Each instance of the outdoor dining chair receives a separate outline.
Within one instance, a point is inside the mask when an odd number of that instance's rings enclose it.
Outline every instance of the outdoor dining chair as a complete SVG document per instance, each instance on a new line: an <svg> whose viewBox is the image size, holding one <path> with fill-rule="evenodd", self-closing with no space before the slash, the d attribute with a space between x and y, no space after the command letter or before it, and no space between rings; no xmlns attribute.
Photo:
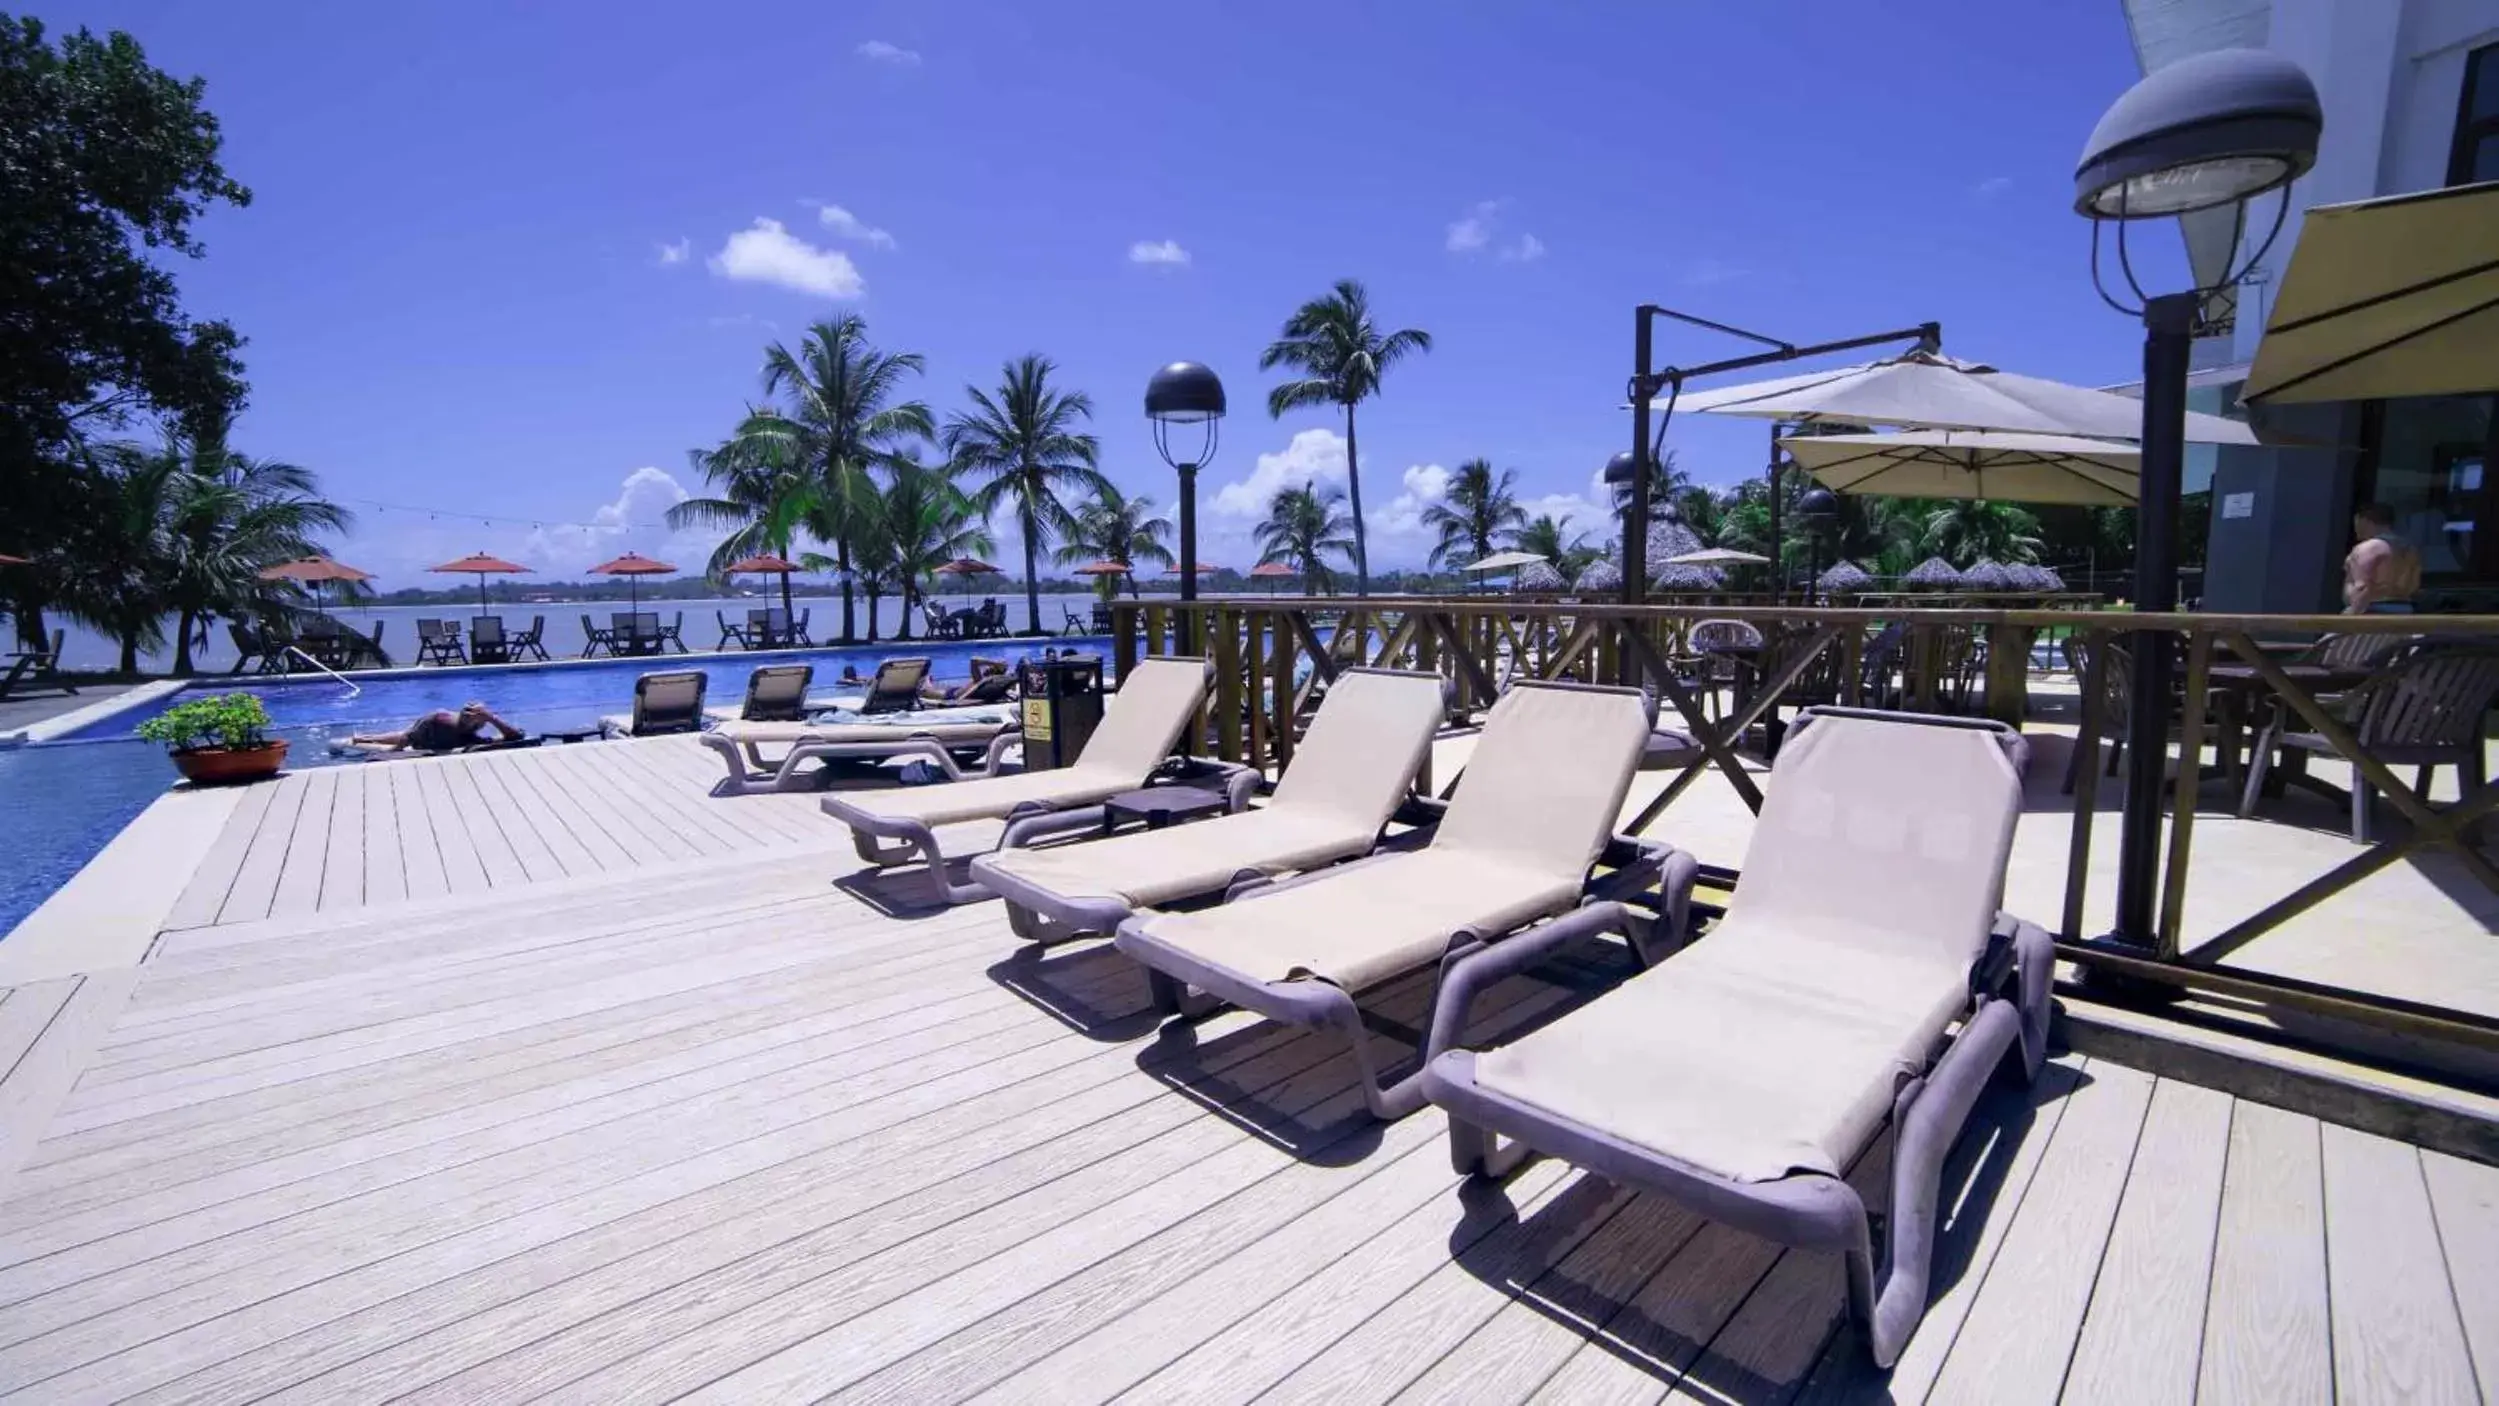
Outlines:
<svg viewBox="0 0 2499 1406"><path fill-rule="evenodd" d="M78 689L59 671L59 661L65 645L66 630L54 629L49 647L12 654L5 674L0 674L0 699L18 696L27 688L59 689L67 694L75 695Z"/></svg>
<svg viewBox="0 0 2499 1406"><path fill-rule="evenodd" d="M227 626L230 639L236 650L236 660L228 671L229 675L247 672L268 673L274 666L267 642L261 634L244 621L230 621Z"/></svg>
<svg viewBox="0 0 2499 1406"><path fill-rule="evenodd" d="M419 664L432 663L448 665L455 662L467 663L468 657L456 626L445 620L421 618L415 622L419 643L417 659Z"/></svg>
<svg viewBox="0 0 2499 1406"><path fill-rule="evenodd" d="M595 624L591 615L584 613L579 616L585 642L584 648L580 657L586 659L594 657L603 651L611 655L620 654L616 632L611 628L602 628Z"/></svg>
<svg viewBox="0 0 2499 1406"><path fill-rule="evenodd" d="M944 609L935 601L924 600L918 603L927 635L934 639L952 638L958 633Z"/></svg>
<svg viewBox="0 0 2499 1406"><path fill-rule="evenodd" d="M812 608L799 610L790 630L792 644L797 647L814 647L810 632L810 623Z"/></svg>
<svg viewBox="0 0 2499 1406"><path fill-rule="evenodd" d="M658 625L656 614L651 618L661 647L673 645L679 654L690 652L682 642L683 612L676 611L668 624Z"/></svg>
<svg viewBox="0 0 2499 1406"><path fill-rule="evenodd" d="M1063 607L1064 622L1061 635L1079 635L1087 632L1090 626L1089 617L1081 614L1073 607Z"/></svg>
<svg viewBox="0 0 2499 1406"><path fill-rule="evenodd" d="M543 645L544 615L536 615L527 631L511 637L509 648L510 658L519 659L526 657L544 661L549 657ZM376 637L378 642L379 630L377 626Z"/></svg>
<svg viewBox="0 0 2499 1406"><path fill-rule="evenodd" d="M753 648L746 627L730 623L723 611L715 609L715 618L721 635L715 647L725 651L733 642L740 650Z"/></svg>
<svg viewBox="0 0 2499 1406"><path fill-rule="evenodd" d="M747 631L750 649L774 649L784 647L782 632L776 628L775 611L764 609L752 609L747 613Z"/></svg>
<svg viewBox="0 0 2499 1406"><path fill-rule="evenodd" d="M481 616L472 619L470 631L470 655L472 662L483 664L508 662L511 656L501 617L495 616Z"/></svg>
<svg viewBox="0 0 2499 1406"><path fill-rule="evenodd" d="M664 651L664 640L656 612L634 612L626 616L626 633L631 642L632 652L638 656L654 655Z"/></svg>
<svg viewBox="0 0 2499 1406"><path fill-rule="evenodd" d="M2499 698L2499 647L2422 645L2340 697L2335 708L2349 721L2354 738L2369 755L2390 767L2416 767L2414 793L2426 803L2436 767L2457 766L2460 795L2470 797L2487 781L2484 730L2485 717ZM2257 742L2237 811L2242 818L2252 813L2277 751L2340 757L2341 751L2321 733L2291 730L2296 723L2287 706L2278 706ZM2353 841L2372 842L2374 788L2355 764L2348 796ZM2334 796L2338 788L2303 771L2288 779Z"/></svg>

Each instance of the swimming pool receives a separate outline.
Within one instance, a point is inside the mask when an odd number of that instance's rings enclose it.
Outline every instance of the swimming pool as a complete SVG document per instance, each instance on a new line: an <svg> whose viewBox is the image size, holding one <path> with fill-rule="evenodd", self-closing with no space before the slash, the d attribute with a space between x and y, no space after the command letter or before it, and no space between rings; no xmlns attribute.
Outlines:
<svg viewBox="0 0 2499 1406"><path fill-rule="evenodd" d="M857 647L752 655L698 655L540 665L430 669L356 678L356 693L328 677L200 679L174 694L99 720L55 740L0 751L0 897L0 936L6 935L178 779L159 746L134 740L136 726L186 698L241 690L263 698L280 737L290 740L289 769L366 760L359 754L332 758L327 744L355 733L396 729L425 712L480 698L517 726L534 733L592 728L601 715L629 711L635 677L650 671L696 669L708 675L708 702L735 704L752 669L768 664L807 663L816 669L811 692L819 696L840 691L838 680L845 664L869 675L884 657L929 657L938 680L962 680L973 657L1016 658L1048 647L1109 656L1107 637L1072 637L1061 640L999 640Z"/></svg>

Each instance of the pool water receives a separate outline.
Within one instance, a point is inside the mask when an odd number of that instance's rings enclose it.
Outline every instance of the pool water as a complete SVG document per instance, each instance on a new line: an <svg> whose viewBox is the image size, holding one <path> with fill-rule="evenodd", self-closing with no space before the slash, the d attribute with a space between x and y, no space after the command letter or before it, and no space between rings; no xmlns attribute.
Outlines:
<svg viewBox="0 0 2499 1406"><path fill-rule="evenodd" d="M94 722L58 740L0 750L0 925L3 937L89 861L105 844L178 779L161 746L134 740L137 725L187 697L238 691L260 696L274 720L274 734L291 742L288 768L364 762L363 755L330 756L329 743L358 733L397 730L422 714L479 698L512 723L532 733L594 728L600 716L630 712L635 677L646 672L695 669L708 676L706 705L737 704L752 670L767 664L808 663L816 669L810 693L818 698L845 691L838 678L846 664L869 676L884 657L929 657L934 678L945 683L968 678L971 658L1015 658L1048 647L1109 657L1109 638L1074 637L1063 640L1002 640L745 655L677 656L543 666L438 669L358 679L356 693L328 677L203 679L168 697Z"/></svg>

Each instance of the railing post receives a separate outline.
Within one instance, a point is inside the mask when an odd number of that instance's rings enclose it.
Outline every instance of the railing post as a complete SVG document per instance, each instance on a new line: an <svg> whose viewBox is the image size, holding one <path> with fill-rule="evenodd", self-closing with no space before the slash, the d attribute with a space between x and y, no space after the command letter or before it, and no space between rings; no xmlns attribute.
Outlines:
<svg viewBox="0 0 2499 1406"><path fill-rule="evenodd" d="M1231 608L1205 612L1209 619L1193 621L1189 634L1211 633L1212 652L1216 673L1214 746L1219 760L1236 763L1242 760L1242 655L1240 635L1242 613Z"/></svg>
<svg viewBox="0 0 2499 1406"><path fill-rule="evenodd" d="M2026 712L2028 657L2035 632L2023 626L1999 623L1987 626L1987 668L1985 677L1984 716L2020 729Z"/></svg>
<svg viewBox="0 0 2499 1406"><path fill-rule="evenodd" d="M1114 666L1119 679L1125 680L1134 669L1140 657L1139 644L1139 607L1134 604L1114 601L1112 606Z"/></svg>
<svg viewBox="0 0 2499 1406"><path fill-rule="evenodd" d="M2204 719L2209 708L2209 666L2212 636L2202 629L2190 632L2180 735L2180 751L2155 950L2160 960L2172 961L2178 958L2190 843L2200 783ZM2165 748L2165 738L2154 740Z"/></svg>

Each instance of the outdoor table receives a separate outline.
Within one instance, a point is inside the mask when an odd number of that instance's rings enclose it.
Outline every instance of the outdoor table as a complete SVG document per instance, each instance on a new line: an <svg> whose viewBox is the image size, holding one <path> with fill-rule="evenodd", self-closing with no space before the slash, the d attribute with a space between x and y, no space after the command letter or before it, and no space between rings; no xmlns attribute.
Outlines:
<svg viewBox="0 0 2499 1406"><path fill-rule="evenodd" d="M1148 830L1163 830L1175 822L1221 813L1229 803L1223 793L1189 786L1169 785L1141 789L1116 795L1104 802L1100 834L1111 835L1121 824L1142 821Z"/></svg>
<svg viewBox="0 0 2499 1406"><path fill-rule="evenodd" d="M2241 750L2245 743L2245 733L2254 722L2257 709L2269 702L2281 707L2266 679L2249 663L2216 663L2208 665L2207 680L2219 706L2215 746L2222 764L2222 774L2234 778L2245 775ZM2291 681L2314 695L2328 695L2354 687L2369 678L2369 672L2314 664L2281 663L2276 666ZM2266 779L2266 794L2279 795L2287 777L2304 769L2305 753L2294 753L2283 758L2273 774Z"/></svg>

